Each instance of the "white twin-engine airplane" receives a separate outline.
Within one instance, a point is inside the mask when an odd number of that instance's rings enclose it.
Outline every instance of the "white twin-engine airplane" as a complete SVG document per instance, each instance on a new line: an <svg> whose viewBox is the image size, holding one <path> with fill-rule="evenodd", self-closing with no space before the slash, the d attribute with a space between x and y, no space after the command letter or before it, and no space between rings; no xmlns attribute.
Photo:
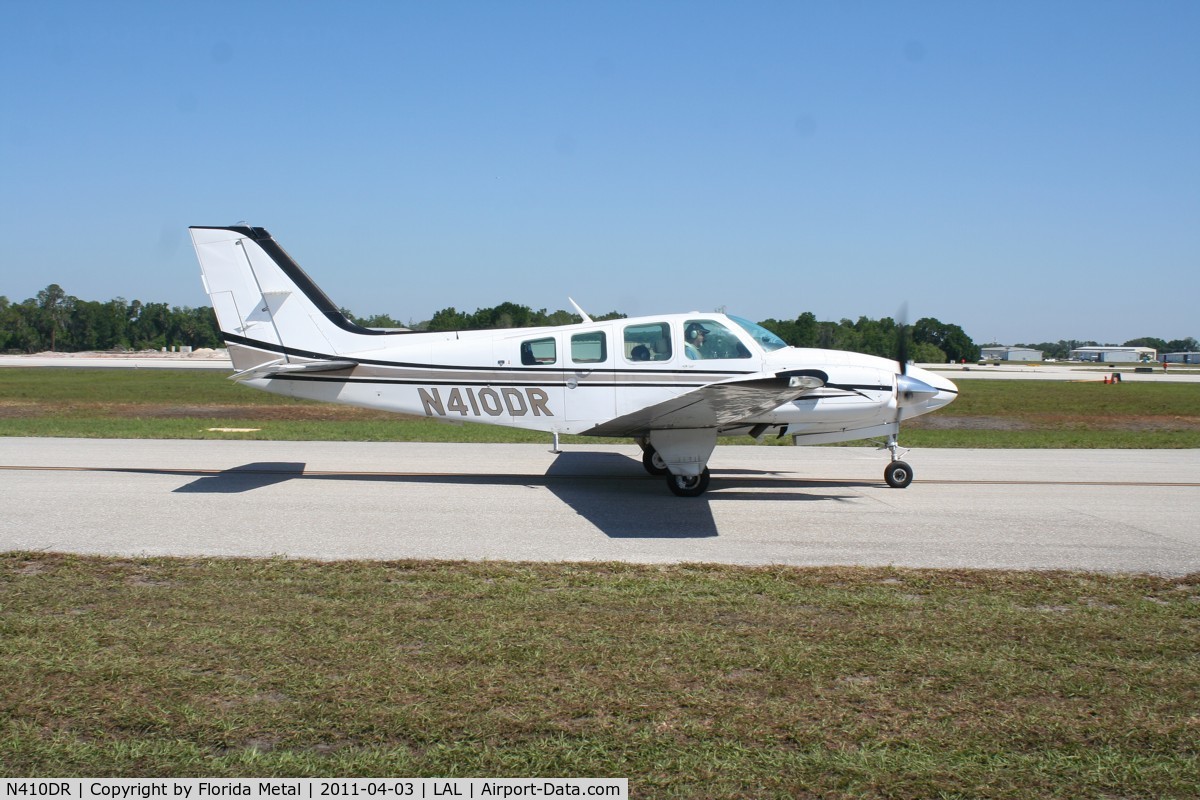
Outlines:
<svg viewBox="0 0 1200 800"><path fill-rule="evenodd" d="M554 327L451 332L421 332L369 329L352 323L262 227L192 227L190 231L204 280L239 381L282 395L348 404L446 420L464 420L545 431L558 439L559 433L634 438L642 447L646 471L665 476L672 492L680 496L700 496L710 484L707 463L720 435L792 435L797 443L812 444L885 437L891 456L884 478L893 487L907 487L914 472L897 454L899 422L944 407L957 396L956 386L947 379L908 365L903 344L897 361L851 352L793 348L760 325L720 313L669 314L596 322L581 312L583 323Z"/></svg>

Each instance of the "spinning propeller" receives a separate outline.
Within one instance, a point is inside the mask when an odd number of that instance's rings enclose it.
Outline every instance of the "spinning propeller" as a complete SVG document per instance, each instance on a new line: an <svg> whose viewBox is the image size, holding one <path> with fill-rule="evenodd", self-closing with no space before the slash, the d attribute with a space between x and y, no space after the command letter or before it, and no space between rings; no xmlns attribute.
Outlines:
<svg viewBox="0 0 1200 800"><path fill-rule="evenodd" d="M891 453L891 461L885 470L885 481L894 488L904 488L910 484L914 473L910 466L899 458L898 432L904 406L936 396L939 391L927 383L908 375L909 351L909 326L907 322L907 303L900 308L896 329L897 340L895 351L898 370L895 380L895 399L896 407L894 421L896 432L890 435L885 446Z"/></svg>
<svg viewBox="0 0 1200 800"><path fill-rule="evenodd" d="M901 410L904 406L932 398L938 394L938 390L924 381L908 375L908 369L910 358L909 346L910 340L910 326L906 323L907 309L906 303L899 311L897 325L896 359L899 369L895 382L896 386L896 411L895 422L898 427L901 417Z"/></svg>

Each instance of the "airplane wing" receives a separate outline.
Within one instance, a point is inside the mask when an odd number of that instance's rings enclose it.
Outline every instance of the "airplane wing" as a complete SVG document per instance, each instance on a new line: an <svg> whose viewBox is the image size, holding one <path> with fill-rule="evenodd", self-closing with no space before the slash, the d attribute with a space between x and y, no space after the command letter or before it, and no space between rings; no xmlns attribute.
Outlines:
<svg viewBox="0 0 1200 800"><path fill-rule="evenodd" d="M583 432L589 435L618 436L636 436L652 429L715 428L726 427L754 417L823 387L828 379L827 373L816 370L793 370L765 375L760 374L702 386L672 399L608 421Z"/></svg>
<svg viewBox="0 0 1200 800"><path fill-rule="evenodd" d="M267 378L283 374L291 374L305 372L323 372L356 367L358 362L345 360L330 360L306 362L287 362L282 358L234 373L229 379L236 381L242 381L261 378Z"/></svg>

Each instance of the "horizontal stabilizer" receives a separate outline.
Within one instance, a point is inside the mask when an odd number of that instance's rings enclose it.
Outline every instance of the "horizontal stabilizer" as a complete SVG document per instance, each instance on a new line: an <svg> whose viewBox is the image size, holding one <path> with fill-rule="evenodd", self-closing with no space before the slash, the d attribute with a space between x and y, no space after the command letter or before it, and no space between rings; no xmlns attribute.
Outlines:
<svg viewBox="0 0 1200 800"><path fill-rule="evenodd" d="M353 368L358 365L356 361L340 360L318 361L299 363L291 363L280 359L247 369L230 376L230 380L241 381L268 378L283 374L288 374L322 372Z"/></svg>

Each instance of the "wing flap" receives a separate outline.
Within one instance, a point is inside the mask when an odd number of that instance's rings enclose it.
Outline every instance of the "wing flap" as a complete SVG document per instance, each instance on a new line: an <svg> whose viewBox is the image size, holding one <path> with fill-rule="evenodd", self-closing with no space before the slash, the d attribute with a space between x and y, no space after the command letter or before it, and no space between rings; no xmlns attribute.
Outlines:
<svg viewBox="0 0 1200 800"><path fill-rule="evenodd" d="M720 428L757 416L823 387L828 379L827 373L816 370L793 370L765 375L760 374L702 386L671 399L610 420L584 432L591 435L618 436L637 435L649 430L687 428Z"/></svg>

